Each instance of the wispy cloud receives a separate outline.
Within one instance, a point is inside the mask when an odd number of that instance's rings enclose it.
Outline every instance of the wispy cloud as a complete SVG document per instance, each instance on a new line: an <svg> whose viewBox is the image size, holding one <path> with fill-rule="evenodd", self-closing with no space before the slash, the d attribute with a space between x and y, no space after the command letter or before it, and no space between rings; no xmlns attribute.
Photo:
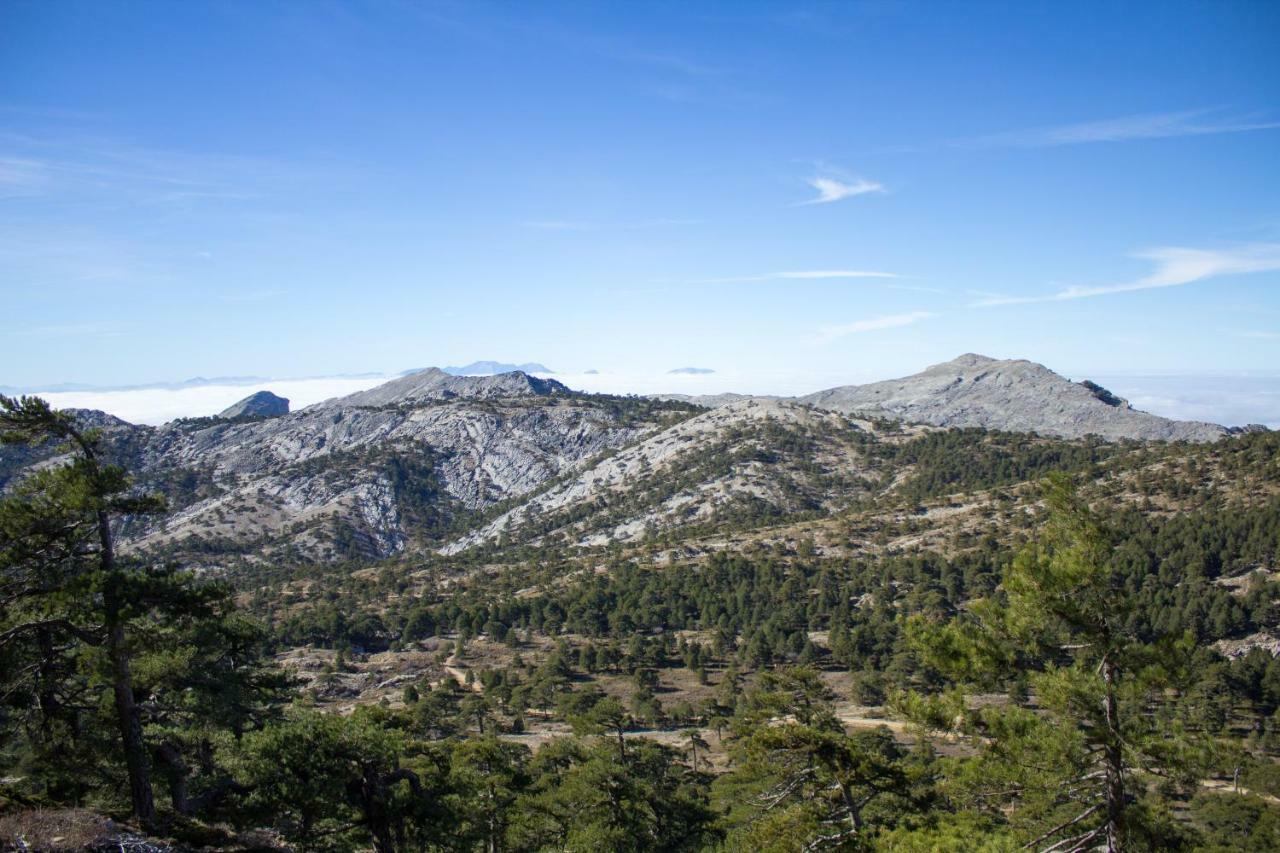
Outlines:
<svg viewBox="0 0 1280 853"><path fill-rule="evenodd" d="M836 270L823 270L791 271L772 274L769 278L788 279L831 279L854 278L897 278L896 274L886 272L842 269Z"/></svg>
<svg viewBox="0 0 1280 853"><path fill-rule="evenodd" d="M116 337L124 334L124 330L115 324L99 322L87 322L85 323L53 324L30 327L22 330L20 334L29 337L52 339L87 337Z"/></svg>
<svg viewBox="0 0 1280 853"><path fill-rule="evenodd" d="M40 160L16 157L0 156L0 198L28 197L40 194L49 179L48 170Z"/></svg>
<svg viewBox="0 0 1280 853"><path fill-rule="evenodd" d="M815 176L805 181L820 194L815 198L795 203L796 206L833 203L848 198L871 193L882 193L886 191L885 187L880 183L860 178L848 179L839 179L828 176Z"/></svg>
<svg viewBox="0 0 1280 853"><path fill-rule="evenodd" d="M1266 119L1255 114L1241 115L1225 114L1216 108L1173 112L1138 114L1103 120L1014 130L954 141L954 146L974 148L1033 148L1083 144L1244 132L1280 128L1280 121Z"/></svg>
<svg viewBox="0 0 1280 853"><path fill-rule="evenodd" d="M856 321L847 324L824 326L818 330L818 343L827 343L850 335L906 326L938 316L937 312L923 311L917 311L901 314L887 315Z"/></svg>
<svg viewBox="0 0 1280 853"><path fill-rule="evenodd" d="M741 276L724 277L695 280L689 283L712 284L790 280L828 280L851 279L892 279L900 277L895 273L880 271L848 269L824 269L820 270L809 270L787 271Z"/></svg>
<svg viewBox="0 0 1280 853"><path fill-rule="evenodd" d="M149 148L118 140L74 133L60 136L38 137L0 132L0 196L76 197L81 200L98 199L116 208L128 203L154 205L252 201L263 197L263 187L286 181L296 182L311 173L295 164L206 151Z"/></svg>
<svg viewBox="0 0 1280 853"><path fill-rule="evenodd" d="M633 230L701 224L701 220L689 218L659 218L629 221L583 220L533 220L522 222L521 227L543 230L566 231Z"/></svg>
<svg viewBox="0 0 1280 853"><path fill-rule="evenodd" d="M621 60L639 63L692 76L715 76L730 73L727 68L673 54L640 50L617 50L611 52L614 57Z"/></svg>
<svg viewBox="0 0 1280 853"><path fill-rule="evenodd" d="M1280 340L1280 332L1256 330L1239 331L1236 336L1249 339L1270 340Z"/></svg>
<svg viewBox="0 0 1280 853"><path fill-rule="evenodd" d="M976 306L992 306L1062 301L1136 291L1185 285L1220 276L1280 270L1280 244L1257 244L1228 250L1210 250L1176 247L1157 248L1137 253L1133 256L1155 263L1155 270L1147 276L1128 282L1097 286L1072 286L1052 294L1033 296L990 295L972 304Z"/></svg>

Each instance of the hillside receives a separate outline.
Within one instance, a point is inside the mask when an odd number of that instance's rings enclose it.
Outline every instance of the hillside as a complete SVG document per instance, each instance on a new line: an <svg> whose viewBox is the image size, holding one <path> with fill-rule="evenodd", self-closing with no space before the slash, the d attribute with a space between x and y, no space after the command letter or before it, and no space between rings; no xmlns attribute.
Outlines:
<svg viewBox="0 0 1280 853"><path fill-rule="evenodd" d="M1280 737L1272 698L1280 678L1280 433L1226 434L1217 442L1115 440L863 418L796 401L745 397L711 409L680 402L581 394L525 376L459 377L428 370L362 393L270 418L249 414L138 427L95 413L75 413L80 425L101 429L104 452L168 498L171 512L156 520L120 517L123 562L147 606L129 612L142 731L156 757L154 783L175 849L276 849L311 838L290 810L305 802L341 851L363 850L381 815L415 839L381 849L493 849L498 841L468 828L509 820L508 850L563 849L579 814L607 823L611 810L595 793L605 783L641 814L692 815L700 850L743 849L770 820L775 796L790 821L826 804L806 834L818 833L846 758L884 782L884 810L866 809L874 849L897 850L893 834L913 821L1032 819L1019 845L1060 823L1056 791L1096 754L1093 744L1055 739L1084 726L1055 707L1055 667L1069 668L1072 690L1093 689L1098 661L1028 645L977 683L920 646L920 626L959 625L1009 595L1006 580L1054 525L1055 502L1043 479L1057 471L1107 538L1106 559L1053 598L1068 605L1091 588L1107 634L1167 663L1121 677L1167 679L1137 686L1125 712L1211 757L1198 765L1178 754L1179 778L1161 783L1162 831L1215 835L1234 782L1275 797ZM11 714L15 751L0 793L21 804L70 802L117 814L120 771L100 679L85 682L79 672L105 672L94 632L65 633L59 645L22 647ZM996 792L984 770L1020 740L1035 756L1073 749L1032 804ZM142 837L89 811L23 811L0 831L21 838ZM0 450L9 495L54 451L42 445ZM947 798L972 790L995 800L971 813ZM6 565L24 569L31 560L19 541L5 543ZM99 756L93 782L70 788L88 755ZM689 829L634 849L678 849ZM6 506L6 525L28 518L20 500ZM55 608L74 600L55 587L41 602ZM929 823L913 849L936 849ZM49 736L23 720L56 719ZM60 695L89 697L95 704L60 704Z"/></svg>
<svg viewBox="0 0 1280 853"><path fill-rule="evenodd" d="M243 558L299 561L386 557L434 541L500 501L516 499L581 462L627 444L667 422L690 415L692 407L638 400L573 395L558 383L517 374L488 377L456 377L432 369L398 379L377 388L267 419L254 416L180 420L158 427L136 426L98 415L80 415L85 425L105 424L110 457L134 471L141 484L165 493L173 512L159 524L131 523L126 531L129 548L196 560L200 565L217 566ZM49 453L7 447L0 451L1 473L15 474Z"/></svg>
<svg viewBox="0 0 1280 853"><path fill-rule="evenodd" d="M1096 435L1110 440L1215 441L1228 433L1224 427L1209 423L1176 421L1136 410L1126 402L1092 383L1073 383L1041 365L1026 360L997 360L972 353L901 379L829 389L799 398L802 402L833 411L945 427L977 427L1015 432L1030 432L1069 438Z"/></svg>
<svg viewBox="0 0 1280 853"><path fill-rule="evenodd" d="M156 428L130 425L100 413L80 413L81 422L105 428L113 454L148 486L167 494L173 512L160 523L134 521L125 529L129 549L189 559L212 569L243 559L292 563L380 558L438 548L446 555L510 545L590 547L704 533L730 524L738 527L822 518L861 501L878 500L910 480L914 463L886 451L920 435L923 428L977 427L1005 432L1107 440L1210 441L1230 435L1217 425L1172 421L1135 410L1097 386L1070 382L1038 364L968 355L901 380L833 389L793 400L740 396L651 400L576 393L557 381L512 372L489 376L458 376L433 368L411 373L374 388L288 413L287 406L234 407L216 418L179 420ZM0 451L0 477L9 478L48 453L14 448Z"/></svg>

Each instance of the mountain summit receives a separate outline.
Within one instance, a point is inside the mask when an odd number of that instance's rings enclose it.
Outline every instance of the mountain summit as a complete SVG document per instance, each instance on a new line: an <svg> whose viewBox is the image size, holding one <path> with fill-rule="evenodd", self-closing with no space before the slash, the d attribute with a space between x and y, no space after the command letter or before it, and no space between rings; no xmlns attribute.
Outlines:
<svg viewBox="0 0 1280 853"><path fill-rule="evenodd" d="M555 380L538 378L519 371L480 376L457 376L433 367L395 379L371 389L321 403L326 408L336 406L357 406L374 407L446 400L458 398L477 399L489 399L568 394L570 389Z"/></svg>
<svg viewBox="0 0 1280 853"><path fill-rule="evenodd" d="M282 416L289 413L289 400L279 396L269 391L264 390L255 393L239 401L219 414L220 418L259 417L265 418Z"/></svg>
<svg viewBox="0 0 1280 853"><path fill-rule="evenodd" d="M1025 360L999 360L971 352L911 376L869 384L837 387L801 397L800 402L836 412L946 427L974 427L1075 438L1092 434L1108 439L1213 441L1227 434L1226 427L1202 422L1176 421L1133 409L1129 404L1093 382L1074 382L1039 364Z"/></svg>

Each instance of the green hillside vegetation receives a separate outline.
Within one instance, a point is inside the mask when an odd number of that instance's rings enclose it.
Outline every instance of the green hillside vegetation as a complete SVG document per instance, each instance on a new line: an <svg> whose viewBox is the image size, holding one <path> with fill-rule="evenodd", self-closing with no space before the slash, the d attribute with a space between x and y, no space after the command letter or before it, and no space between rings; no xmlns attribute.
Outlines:
<svg viewBox="0 0 1280 853"><path fill-rule="evenodd" d="M441 494L432 453L403 447L345 454L314 463L326 477L375 466L389 474L417 538L405 556L371 562L353 532L340 560L324 563L246 558L215 574L119 547L120 537L209 486L199 475L133 483L105 437L36 401L0 398L0 435L7 442L65 449L67 464L20 473L0 499L0 842L41 850L122 831L179 849L441 851L1280 850L1280 664L1268 649L1279 629L1280 437L1265 432L1200 446L1065 441L974 430L806 429L763 421L700 447L697 464L643 476L616 498L539 518L514 540L444 557L430 548L511 508L470 515ZM775 473L776 493L629 541L586 548L564 528L600 530L746 464ZM617 418L682 420L693 407L617 398Z"/></svg>

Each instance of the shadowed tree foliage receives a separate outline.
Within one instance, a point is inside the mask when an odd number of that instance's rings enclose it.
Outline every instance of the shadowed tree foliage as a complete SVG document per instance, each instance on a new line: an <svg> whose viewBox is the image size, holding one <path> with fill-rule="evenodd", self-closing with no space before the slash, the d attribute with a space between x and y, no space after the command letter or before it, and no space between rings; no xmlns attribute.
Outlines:
<svg viewBox="0 0 1280 853"><path fill-rule="evenodd" d="M62 455L22 479L0 501L0 680L3 684L3 724L16 760L27 771L23 784L41 799L79 801L93 790L110 801L123 769L131 812L145 826L156 825L154 768L161 765L175 813L187 814L216 804L231 790L230 776L212 761L214 734L221 729L237 734L262 724L289 682L263 661L265 634L260 626L234 613L228 586L198 582L191 574L117 555L116 528L130 517L163 509L161 498L135 493L124 470L101 460L99 433L80 429L72 415L52 410L42 399L0 397L0 441L58 445Z"/></svg>
<svg viewBox="0 0 1280 853"><path fill-rule="evenodd" d="M122 516L156 511L164 505L158 498L131 496L126 472L99 459L99 434L78 428L71 414L52 410L44 400L31 397L16 399L0 396L0 443L61 444L67 461L31 473L0 506L0 647L13 654L6 667L7 694L31 691L42 736L52 731L44 723L51 718L84 710L85 692L95 689L94 678L85 676L86 651L101 650L103 676L113 695L115 720L134 815L147 826L156 821L150 763L131 672L134 650L127 631L130 621L172 591L145 570L124 563L117 557L113 523Z"/></svg>

